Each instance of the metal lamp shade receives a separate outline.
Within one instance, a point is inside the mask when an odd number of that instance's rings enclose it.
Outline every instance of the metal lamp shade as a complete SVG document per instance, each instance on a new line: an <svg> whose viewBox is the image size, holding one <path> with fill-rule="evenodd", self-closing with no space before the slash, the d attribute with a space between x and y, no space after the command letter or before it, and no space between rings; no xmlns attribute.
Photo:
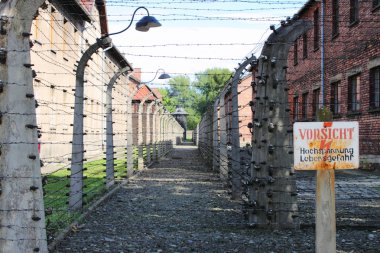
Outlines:
<svg viewBox="0 0 380 253"><path fill-rule="evenodd" d="M162 74L157 78L160 79L168 79L172 77L168 74L164 73Z"/></svg>
<svg viewBox="0 0 380 253"><path fill-rule="evenodd" d="M137 31L146 32L151 28L153 27L157 27L161 26L161 25L157 19L155 17L151 16L144 16L143 18L139 20L136 24L136 29Z"/></svg>

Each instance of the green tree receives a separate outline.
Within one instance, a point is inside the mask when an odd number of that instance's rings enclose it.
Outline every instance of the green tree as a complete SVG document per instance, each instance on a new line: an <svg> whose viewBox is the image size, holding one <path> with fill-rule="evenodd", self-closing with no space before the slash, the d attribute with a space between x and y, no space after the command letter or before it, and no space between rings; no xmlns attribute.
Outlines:
<svg viewBox="0 0 380 253"><path fill-rule="evenodd" d="M162 96L162 102L165 107L169 112L173 113L175 111L177 104L178 106L178 99L177 101L176 97L171 97L170 94L170 90L167 88L161 89L163 88L159 88L159 91Z"/></svg>
<svg viewBox="0 0 380 253"><path fill-rule="evenodd" d="M189 114L187 118L188 125L188 129L194 129L199 122L203 114L207 109L208 106L210 106L231 77L232 73L229 69L212 68L196 74L196 79L193 83L188 76L178 76L174 77L169 80L169 88L161 89L159 90L163 97L162 100L164 105L170 112L174 112L177 105L182 106Z"/></svg>
<svg viewBox="0 0 380 253"><path fill-rule="evenodd" d="M197 106L199 111L202 115L206 111L208 106L212 104L221 91L231 77L232 73L229 69L223 68L212 68L196 74L196 79L193 83L193 86L197 88L201 92L202 96L198 100Z"/></svg>

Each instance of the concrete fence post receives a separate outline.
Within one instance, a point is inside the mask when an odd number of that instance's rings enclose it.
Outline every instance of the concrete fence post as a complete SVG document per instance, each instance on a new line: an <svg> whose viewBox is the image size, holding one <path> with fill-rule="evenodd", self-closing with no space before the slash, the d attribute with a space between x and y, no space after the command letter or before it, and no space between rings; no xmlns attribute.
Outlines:
<svg viewBox="0 0 380 253"><path fill-rule="evenodd" d="M154 108L157 104L157 100L153 100L155 101L150 102L147 109L147 115L146 122L147 130L146 147L147 159L146 157L147 163L148 164L150 164L152 162L153 158L153 149L154 123Z"/></svg>
<svg viewBox="0 0 380 253"><path fill-rule="evenodd" d="M152 110L153 106L157 102L153 101L148 104L146 114L146 148L147 158L146 160L147 164L150 164L152 160L151 153L152 132L152 114L153 116Z"/></svg>
<svg viewBox="0 0 380 253"><path fill-rule="evenodd" d="M196 146L197 144L199 148L199 134L200 124L197 124L196 133L197 133L196 136L195 140L196 138Z"/></svg>
<svg viewBox="0 0 380 253"><path fill-rule="evenodd" d="M127 173L127 177L131 176L133 172L133 133L132 114L132 98L128 97L126 102L127 110L127 120L126 124L127 128L127 140L126 157Z"/></svg>
<svg viewBox="0 0 380 253"><path fill-rule="evenodd" d="M106 96L106 187L111 187L114 183L114 153L113 132L113 128L112 105L112 91L116 80L124 73L131 69L128 67L126 67L121 69L116 72L107 85Z"/></svg>
<svg viewBox="0 0 380 253"><path fill-rule="evenodd" d="M0 252L22 253L27 252L47 252L47 243L45 223L45 218L38 147L35 103L33 87L32 65L30 55L29 38L33 17L43 1L39 0L22 1L18 0L9 0L0 2L0 16L2 17L0 41L0 74L1 78L0 101L0 171L1 175L0 184L0 210L1 214L0 241Z"/></svg>
<svg viewBox="0 0 380 253"><path fill-rule="evenodd" d="M160 111L160 107L157 103L156 105L153 113L152 126L152 140L153 150L152 154L153 160L157 160L158 158L158 149L157 151L158 145L157 145L159 134L159 130L157 122L159 117L158 118L159 109Z"/></svg>
<svg viewBox="0 0 380 253"><path fill-rule="evenodd" d="M146 136L147 132L146 130L147 126L146 124L147 110L147 106L146 102L149 97L152 96L152 93L148 93L140 102L138 112L138 169L140 170L144 168L144 156L143 158L144 145L146 142Z"/></svg>
<svg viewBox="0 0 380 253"><path fill-rule="evenodd" d="M226 116L227 118L226 112L226 108L225 99L226 91L225 91L221 93L219 101L219 107L220 129L220 139L219 160L219 173L221 180L227 183L228 177L228 158L227 141L227 137Z"/></svg>
<svg viewBox="0 0 380 253"><path fill-rule="evenodd" d="M161 147L162 133L162 108L159 109L156 120L157 137L156 141L157 151L157 159L159 159L161 157L162 153Z"/></svg>
<svg viewBox="0 0 380 253"><path fill-rule="evenodd" d="M231 88L232 92L232 124L231 128L232 138L232 149L231 153L232 159L231 163L232 165L232 199L241 199L242 191L242 180L243 172L241 168L240 161L240 151L241 153L240 142L239 105L238 99L239 101L238 86L241 81L241 77L246 67L252 62L256 60L256 57L252 55L251 57L246 59L243 63L239 64L239 66L236 70L232 79L232 84Z"/></svg>
<svg viewBox="0 0 380 253"><path fill-rule="evenodd" d="M167 132L168 120L168 116L166 111L164 112L163 121L163 156L165 156L167 152Z"/></svg>
<svg viewBox="0 0 380 253"><path fill-rule="evenodd" d="M133 103L133 99L135 95L138 91L138 88L135 88L131 93L130 97L128 97L126 105L127 105L127 157L127 177L129 177L133 175L134 167L134 137L133 139L136 130L134 128L133 124L134 112Z"/></svg>
<svg viewBox="0 0 380 253"><path fill-rule="evenodd" d="M86 66L92 55L102 48L108 47L111 43L111 39L108 37L97 39L96 43L92 44L84 53L78 63L76 74L75 96L73 130L71 165L70 188L69 208L72 210L81 210L83 203L83 177L84 147L83 139L84 113L84 74Z"/></svg>
<svg viewBox="0 0 380 253"><path fill-rule="evenodd" d="M167 131L167 115L165 110L163 117L163 133L162 131L163 137L163 146L162 144L163 152L163 156L165 156L166 152L166 147Z"/></svg>
<svg viewBox="0 0 380 253"><path fill-rule="evenodd" d="M215 170L219 171L219 162L220 164L219 157L219 131L218 133L219 125L219 103L220 99L218 97L214 103L213 112L213 132L212 130L213 136L213 146L212 150L213 154L213 170Z"/></svg>
<svg viewBox="0 0 380 253"><path fill-rule="evenodd" d="M245 206L248 212L249 222L252 226L282 228L298 228L298 217L296 182L292 166L293 153L292 140L292 127L290 123L290 110L288 100L288 88L286 80L286 68L289 48L296 39L307 31L312 26L309 22L291 20L275 31L266 42L258 61L257 91L256 95L254 125L254 140L252 150L252 159L249 179L246 183L249 187L248 200Z"/></svg>

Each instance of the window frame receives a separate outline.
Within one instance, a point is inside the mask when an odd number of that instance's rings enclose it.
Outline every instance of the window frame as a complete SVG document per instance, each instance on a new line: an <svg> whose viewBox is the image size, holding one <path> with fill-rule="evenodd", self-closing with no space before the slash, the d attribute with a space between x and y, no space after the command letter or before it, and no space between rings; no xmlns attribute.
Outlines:
<svg viewBox="0 0 380 253"><path fill-rule="evenodd" d="M320 29L319 25L320 27L319 9L317 8L314 12L313 16L314 24L314 51L318 50L320 46Z"/></svg>
<svg viewBox="0 0 380 253"><path fill-rule="evenodd" d="M333 114L334 115L339 115L341 112L341 81L339 80L340 81L332 82L330 85L330 110Z"/></svg>
<svg viewBox="0 0 380 253"><path fill-rule="evenodd" d="M357 24L359 21L359 0L350 0L350 8L349 21L350 26Z"/></svg>
<svg viewBox="0 0 380 253"><path fill-rule="evenodd" d="M312 105L312 114L313 118L316 118L317 114L317 112L320 106L320 102L321 90L320 88L317 88L313 90Z"/></svg>
<svg viewBox="0 0 380 253"><path fill-rule="evenodd" d="M306 120L308 119L308 115L307 111L308 107L308 92L304 92L302 95L301 112L301 118L302 120Z"/></svg>
<svg viewBox="0 0 380 253"><path fill-rule="evenodd" d="M380 9L380 0L373 0L372 3L372 11L376 11L376 10Z"/></svg>
<svg viewBox="0 0 380 253"><path fill-rule="evenodd" d="M304 33L303 38L303 59L309 58L308 57L308 42L307 33Z"/></svg>
<svg viewBox="0 0 380 253"><path fill-rule="evenodd" d="M348 93L347 108L348 112L357 113L355 112L360 112L361 108L360 99L360 73L354 75L352 75L348 77L348 90L347 95Z"/></svg>
<svg viewBox="0 0 380 253"><path fill-rule="evenodd" d="M331 21L332 29L332 37L333 39L337 37L339 34L339 0L332 0L332 23Z"/></svg>
<svg viewBox="0 0 380 253"><path fill-rule="evenodd" d="M370 69L370 74L369 72L370 80L370 102L369 109L380 109L380 65Z"/></svg>

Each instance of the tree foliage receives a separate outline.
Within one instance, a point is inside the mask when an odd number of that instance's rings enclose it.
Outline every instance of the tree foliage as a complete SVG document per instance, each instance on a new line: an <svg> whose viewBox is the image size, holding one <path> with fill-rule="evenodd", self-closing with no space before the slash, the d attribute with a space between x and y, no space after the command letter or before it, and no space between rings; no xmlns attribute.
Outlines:
<svg viewBox="0 0 380 253"><path fill-rule="evenodd" d="M199 122L202 116L209 106L211 106L218 95L231 77L232 73L229 69L212 68L196 74L196 78L192 83L189 77L185 76L176 76L169 80L169 88L159 89L163 97L163 104L170 112L174 112L177 105L182 106L189 114L187 118L188 125L188 129L194 129Z"/></svg>

